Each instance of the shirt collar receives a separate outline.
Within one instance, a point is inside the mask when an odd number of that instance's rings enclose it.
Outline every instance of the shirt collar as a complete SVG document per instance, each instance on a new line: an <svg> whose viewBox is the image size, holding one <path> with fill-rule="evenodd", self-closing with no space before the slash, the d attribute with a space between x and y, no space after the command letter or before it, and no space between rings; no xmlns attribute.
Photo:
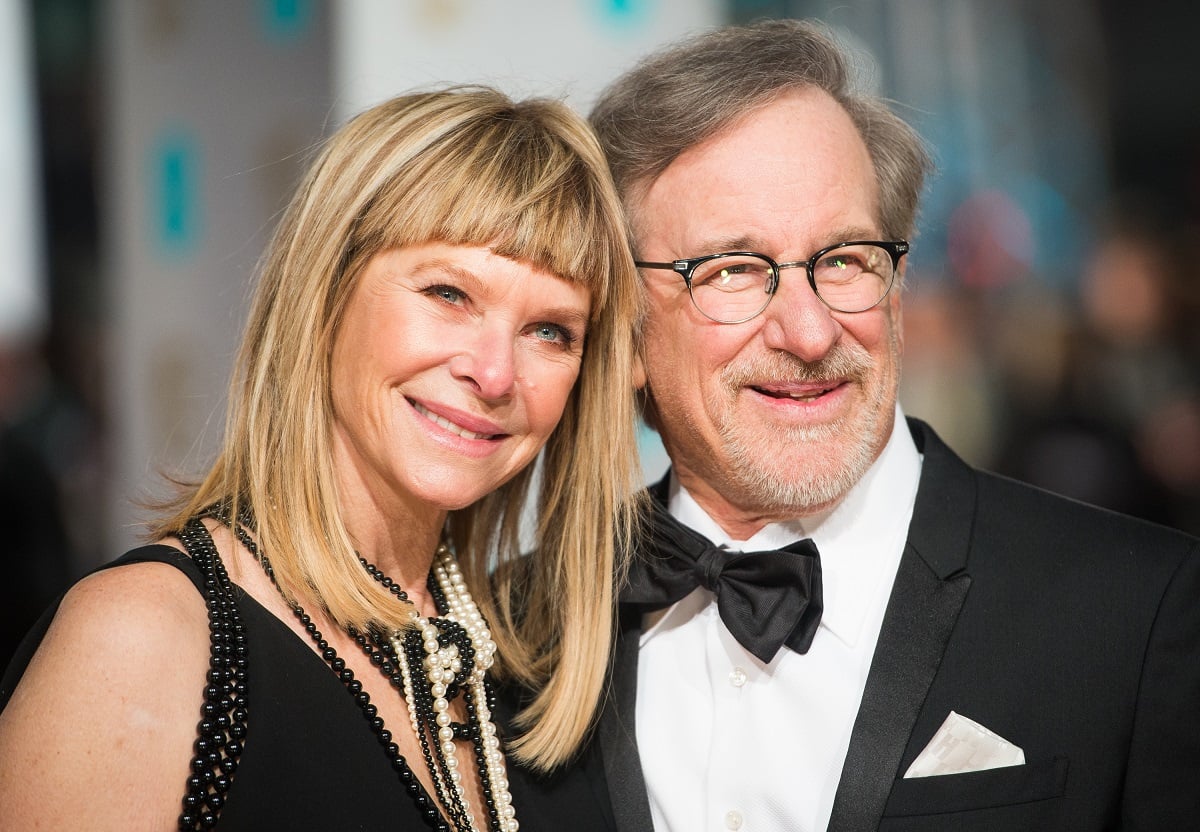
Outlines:
<svg viewBox="0 0 1200 832"><path fill-rule="evenodd" d="M851 647L856 643L869 613L874 609L882 592L885 605L887 594L883 581L890 588L904 547L919 480L922 459L909 432L901 408L897 405L893 431L881 454L841 502L831 510L806 518L770 523L746 541L733 541L671 474L667 507L672 516L718 545L744 551L778 549L804 537L812 537L821 555L824 608L820 625Z"/></svg>

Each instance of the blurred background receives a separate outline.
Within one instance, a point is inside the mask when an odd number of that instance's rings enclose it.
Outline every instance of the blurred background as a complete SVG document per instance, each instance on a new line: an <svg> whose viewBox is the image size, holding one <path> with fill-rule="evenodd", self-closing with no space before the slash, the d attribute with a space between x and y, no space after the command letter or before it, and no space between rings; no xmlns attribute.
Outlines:
<svg viewBox="0 0 1200 832"><path fill-rule="evenodd" d="M862 81L888 97L933 146L939 171L927 190L905 298L906 350L902 400L907 413L927 419L971 462L1093 503L1198 533L1200 528L1200 66L1193 44L1200 33L1200 4L1167 0L847 0L843 2L744 0L231 0L8 0L0 5L0 519L6 532L0 547L0 664L38 613L67 582L138 541L143 501L205 468L221 435L225 386L256 262L273 223L316 144L351 114L394 93L449 82L486 81L514 94L562 96L584 113L606 81L659 44L720 23L766 17L821 17L859 54ZM653 434L646 431L643 450L648 478L666 466Z"/></svg>

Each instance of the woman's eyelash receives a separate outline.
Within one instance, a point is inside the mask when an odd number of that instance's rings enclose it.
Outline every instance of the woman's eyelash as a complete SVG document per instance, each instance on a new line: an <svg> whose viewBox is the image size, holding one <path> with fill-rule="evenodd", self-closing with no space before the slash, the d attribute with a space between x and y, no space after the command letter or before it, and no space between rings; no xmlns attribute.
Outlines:
<svg viewBox="0 0 1200 832"><path fill-rule="evenodd" d="M456 287L446 284L433 284L423 289L422 293L430 296L437 297L451 303L458 303L467 298L467 294Z"/></svg>
<svg viewBox="0 0 1200 832"><path fill-rule="evenodd" d="M557 335L557 343L561 343L564 347L572 345L579 340L579 336L571 328L561 325L548 322L543 322L538 324L534 328L535 332L544 331L551 331Z"/></svg>

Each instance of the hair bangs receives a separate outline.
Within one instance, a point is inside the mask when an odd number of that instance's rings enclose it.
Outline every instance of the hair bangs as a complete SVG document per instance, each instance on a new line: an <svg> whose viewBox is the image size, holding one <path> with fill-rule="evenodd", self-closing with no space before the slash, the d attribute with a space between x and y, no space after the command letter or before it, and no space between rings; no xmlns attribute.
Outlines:
<svg viewBox="0 0 1200 832"><path fill-rule="evenodd" d="M605 200L604 185L580 158L578 152L540 122L516 114L469 123L443 135L444 148L410 160L383 184L358 219L355 250L366 258L382 250L437 241L451 244L487 246L499 255L520 260L587 287L592 294L592 318L601 312L610 289L610 276L625 244L617 210Z"/></svg>

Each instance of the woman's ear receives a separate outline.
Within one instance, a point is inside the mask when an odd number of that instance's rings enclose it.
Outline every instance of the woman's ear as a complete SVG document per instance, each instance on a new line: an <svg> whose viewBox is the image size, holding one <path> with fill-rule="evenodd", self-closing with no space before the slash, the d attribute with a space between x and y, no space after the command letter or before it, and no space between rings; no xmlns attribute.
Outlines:
<svg viewBox="0 0 1200 832"><path fill-rule="evenodd" d="M647 377L643 360L640 351L635 355L633 369L633 382L635 390L644 390L647 383Z"/></svg>

